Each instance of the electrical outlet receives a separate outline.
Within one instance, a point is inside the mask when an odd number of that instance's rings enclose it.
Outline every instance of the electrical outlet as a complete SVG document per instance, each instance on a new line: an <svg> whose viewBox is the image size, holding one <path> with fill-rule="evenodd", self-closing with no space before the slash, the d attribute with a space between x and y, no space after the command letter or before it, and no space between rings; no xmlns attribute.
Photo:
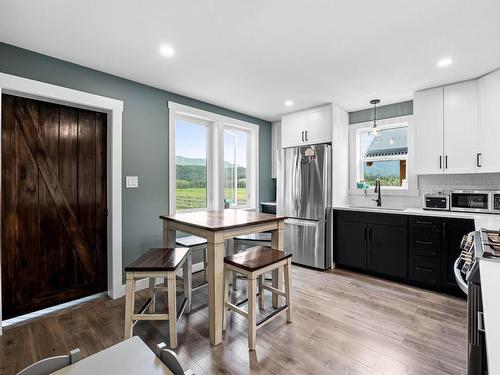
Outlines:
<svg viewBox="0 0 500 375"><path fill-rule="evenodd" d="M138 188L138 176L126 176L126 188Z"/></svg>

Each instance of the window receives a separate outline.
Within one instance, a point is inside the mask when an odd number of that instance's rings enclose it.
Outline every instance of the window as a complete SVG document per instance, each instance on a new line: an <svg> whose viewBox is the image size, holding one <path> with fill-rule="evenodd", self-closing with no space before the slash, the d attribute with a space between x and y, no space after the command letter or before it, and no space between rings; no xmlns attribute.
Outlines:
<svg viewBox="0 0 500 375"><path fill-rule="evenodd" d="M245 207L247 200L247 152L248 132L229 127L224 128L224 208L237 207Z"/></svg>
<svg viewBox="0 0 500 375"><path fill-rule="evenodd" d="M416 177L412 170L412 115L380 120L377 122L379 133L375 136L371 133L373 122L349 125L350 163L350 188L351 194L361 194L374 188L375 183L378 178L385 193L397 195L403 194L418 195Z"/></svg>
<svg viewBox="0 0 500 375"><path fill-rule="evenodd" d="M374 187L376 179L380 180L382 186L386 186L403 188L407 188L407 173L408 137L408 131L407 126L402 126L398 127L381 129L376 137L368 130L364 130L360 132L360 161L359 166L360 186L366 185Z"/></svg>
<svg viewBox="0 0 500 375"><path fill-rule="evenodd" d="M207 125L199 121L179 116L175 122L175 146L176 194L176 210L207 208L207 142L208 136Z"/></svg>
<svg viewBox="0 0 500 375"><path fill-rule="evenodd" d="M245 208L254 209L258 200L258 125L252 124L172 102L169 102L169 160L169 211L171 215L177 211L196 210L212 210L238 208Z"/></svg>

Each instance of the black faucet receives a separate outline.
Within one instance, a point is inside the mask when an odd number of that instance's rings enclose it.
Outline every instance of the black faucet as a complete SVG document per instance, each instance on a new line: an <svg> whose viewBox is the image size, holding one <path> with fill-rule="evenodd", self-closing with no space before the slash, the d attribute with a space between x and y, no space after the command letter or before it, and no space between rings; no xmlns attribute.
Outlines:
<svg viewBox="0 0 500 375"><path fill-rule="evenodd" d="M378 195L377 199L371 199L376 202L377 202L377 207L381 207L382 202L381 197L381 189L380 180L378 177L375 182L375 187L374 192L377 193L378 193Z"/></svg>

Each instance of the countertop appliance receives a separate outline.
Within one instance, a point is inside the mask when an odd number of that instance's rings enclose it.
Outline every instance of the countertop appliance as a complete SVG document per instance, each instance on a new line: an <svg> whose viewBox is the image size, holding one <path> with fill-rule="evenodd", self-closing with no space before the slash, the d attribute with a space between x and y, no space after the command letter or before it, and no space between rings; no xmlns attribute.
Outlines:
<svg viewBox="0 0 500 375"><path fill-rule="evenodd" d="M276 214L276 210L277 206L276 202L261 202L261 212L264 213L272 214Z"/></svg>
<svg viewBox="0 0 500 375"><path fill-rule="evenodd" d="M492 191L490 192L491 196L491 203L490 208L493 214L494 213L500 214L500 191Z"/></svg>
<svg viewBox="0 0 500 375"><path fill-rule="evenodd" d="M425 194L423 197L423 210L441 210L446 211L450 209L450 196L446 194Z"/></svg>
<svg viewBox="0 0 500 375"><path fill-rule="evenodd" d="M470 190L453 190L451 193L451 211L474 212L479 212L486 213L490 212L490 191Z"/></svg>
<svg viewBox="0 0 500 375"><path fill-rule="evenodd" d="M331 185L331 147L328 143L309 146L302 146L282 149L281 164L278 181L278 214L289 217L285 222L285 235L284 244L285 250L292 253L292 261L295 263L321 269L332 268L332 242L333 224L331 204L332 200Z"/></svg>
<svg viewBox="0 0 500 375"><path fill-rule="evenodd" d="M479 269L479 259L484 258L491 258L500 259L500 231L493 231L482 229L481 230L470 233L463 238L461 245L462 251L458 259L455 261L454 270L456 280L462 291L467 294L467 305L468 347L467 370L468 375L487 375L487 365L486 344L481 289L481 281Z"/></svg>

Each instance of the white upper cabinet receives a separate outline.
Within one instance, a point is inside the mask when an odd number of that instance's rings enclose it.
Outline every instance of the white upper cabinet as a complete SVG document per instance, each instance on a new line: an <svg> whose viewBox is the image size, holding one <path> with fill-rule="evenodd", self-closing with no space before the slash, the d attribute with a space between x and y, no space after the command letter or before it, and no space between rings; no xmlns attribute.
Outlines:
<svg viewBox="0 0 500 375"><path fill-rule="evenodd" d="M476 162L478 152L476 148L478 133L478 101L477 80L471 80L441 87L424 90L415 93L414 102L414 112L416 120L415 133L415 157L417 168L417 174L438 174L442 173L453 174L477 172Z"/></svg>
<svg viewBox="0 0 500 375"><path fill-rule="evenodd" d="M284 148L296 146L323 143L327 143L332 141L332 106L328 105L294 113L283 116L281 120L281 147Z"/></svg>
<svg viewBox="0 0 500 375"><path fill-rule="evenodd" d="M472 80L450 85L444 86L444 172L452 174L465 173L474 173L476 169L477 117L477 80Z"/></svg>
<svg viewBox="0 0 500 375"><path fill-rule="evenodd" d="M500 139L500 69L483 77L478 80L478 112L479 116L477 138L477 170L484 173L489 172L500 172L500 148L498 140Z"/></svg>
<svg viewBox="0 0 500 375"><path fill-rule="evenodd" d="M327 143L332 141L332 110L331 106L322 107L316 108L306 111L307 121L307 125L305 137L306 143L310 144Z"/></svg>
<svg viewBox="0 0 500 375"><path fill-rule="evenodd" d="M305 142L306 118L306 112L297 112L287 115L283 116L281 120L281 147L283 148L301 145Z"/></svg>
<svg viewBox="0 0 500 375"><path fill-rule="evenodd" d="M443 172L443 87L430 89L416 92L414 98L415 130L415 161L417 169L417 174L438 174Z"/></svg>

